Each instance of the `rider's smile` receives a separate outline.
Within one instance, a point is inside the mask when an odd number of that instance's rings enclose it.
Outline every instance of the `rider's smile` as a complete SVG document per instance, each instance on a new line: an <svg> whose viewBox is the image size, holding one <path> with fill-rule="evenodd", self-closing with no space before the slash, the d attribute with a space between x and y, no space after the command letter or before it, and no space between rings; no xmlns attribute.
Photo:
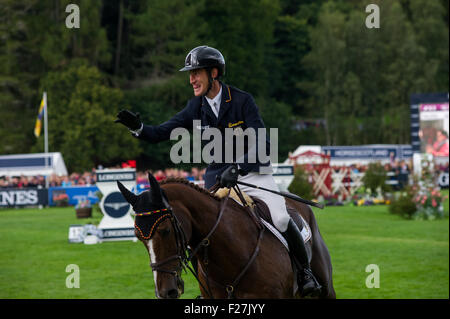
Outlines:
<svg viewBox="0 0 450 319"><path fill-rule="evenodd" d="M190 83L192 86L194 91L194 95L197 96L202 96L206 91L208 87L208 77L206 71L203 69L198 69L190 71Z"/></svg>

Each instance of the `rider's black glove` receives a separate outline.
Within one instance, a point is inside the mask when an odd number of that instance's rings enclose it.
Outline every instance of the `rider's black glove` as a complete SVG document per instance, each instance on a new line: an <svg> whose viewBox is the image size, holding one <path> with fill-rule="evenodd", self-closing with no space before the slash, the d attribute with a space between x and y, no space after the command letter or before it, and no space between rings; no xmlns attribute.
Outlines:
<svg viewBox="0 0 450 319"><path fill-rule="evenodd" d="M142 124L139 113L134 114L133 112L126 110L121 110L117 115L117 120L116 118L115 123L120 123L124 125L130 129L130 130L135 131L141 128Z"/></svg>
<svg viewBox="0 0 450 319"><path fill-rule="evenodd" d="M221 187L231 188L232 187L236 186L238 177L239 175L239 170L237 164L233 164L225 170L221 175L220 178L218 175L217 179Z"/></svg>

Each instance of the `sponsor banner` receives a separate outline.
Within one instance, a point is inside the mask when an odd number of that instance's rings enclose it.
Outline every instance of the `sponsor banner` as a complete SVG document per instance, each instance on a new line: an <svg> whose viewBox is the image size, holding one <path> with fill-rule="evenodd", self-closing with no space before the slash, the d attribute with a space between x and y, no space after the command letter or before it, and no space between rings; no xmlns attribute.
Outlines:
<svg viewBox="0 0 450 319"><path fill-rule="evenodd" d="M136 189L137 193L135 194L139 194L143 192L144 191L148 190L150 188L150 184L148 183L139 183L136 185ZM133 191L133 190L134 189L130 190Z"/></svg>
<svg viewBox="0 0 450 319"><path fill-rule="evenodd" d="M135 181L136 179L136 172L134 171L129 171L119 172L121 171L111 172L103 171L101 172L97 172L97 183L108 182L114 182L118 180L121 181Z"/></svg>
<svg viewBox="0 0 450 319"><path fill-rule="evenodd" d="M412 157L412 147L409 145L402 146L384 147L372 146L374 147L366 146L354 146L356 147L348 146L325 146L321 148L326 154L330 156L332 160L347 159L388 159L392 156L399 159L408 158Z"/></svg>
<svg viewBox="0 0 450 319"><path fill-rule="evenodd" d="M111 192L104 197L103 206L104 212L109 216L112 218L120 218L126 215L130 209L130 204L124 199L123 195L119 192Z"/></svg>
<svg viewBox="0 0 450 319"><path fill-rule="evenodd" d="M413 156L413 147L409 147L411 148L401 148L400 151L401 149L402 156L399 157L402 158L412 158Z"/></svg>
<svg viewBox="0 0 450 319"><path fill-rule="evenodd" d="M273 169L274 171L272 175L275 176L293 176L294 174L294 169L293 165L273 165Z"/></svg>
<svg viewBox="0 0 450 319"><path fill-rule="evenodd" d="M0 189L0 207L30 206L43 205L47 205L48 201L48 193L47 189L29 188L10 188L6 189Z"/></svg>
<svg viewBox="0 0 450 319"><path fill-rule="evenodd" d="M73 186L69 187L49 187L49 205L52 206L56 205L58 201L67 200L69 205L75 206L79 201L83 201L90 200L91 204L95 204L99 202L99 199L96 194L99 190L97 186Z"/></svg>
<svg viewBox="0 0 450 319"><path fill-rule="evenodd" d="M135 238L134 228L113 228L111 229L99 229L102 233L101 237L103 241L104 240L112 240L127 239L131 239Z"/></svg>
<svg viewBox="0 0 450 319"><path fill-rule="evenodd" d="M420 107L420 111L423 112L427 112L444 111L448 111L449 109L449 103L444 103L440 104L421 104Z"/></svg>
<svg viewBox="0 0 450 319"><path fill-rule="evenodd" d="M289 186L294 178L294 166L292 165L285 165L277 163L273 163L272 165L273 171L273 176L276 183L280 191L282 191L287 192Z"/></svg>
<svg viewBox="0 0 450 319"><path fill-rule="evenodd" d="M134 232L134 221L130 214L132 207L125 199L119 190L116 182L119 181L128 189L136 191L136 168L131 169L108 169L96 171L97 181L97 185L103 196L99 204L100 209L103 213L103 217L98 227L102 234L103 240L124 240L135 239Z"/></svg>

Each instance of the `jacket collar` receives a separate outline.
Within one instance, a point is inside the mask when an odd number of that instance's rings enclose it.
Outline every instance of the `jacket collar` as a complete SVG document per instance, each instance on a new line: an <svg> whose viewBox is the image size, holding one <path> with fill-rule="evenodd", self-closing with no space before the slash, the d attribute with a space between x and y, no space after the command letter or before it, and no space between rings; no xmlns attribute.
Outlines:
<svg viewBox="0 0 450 319"><path fill-rule="evenodd" d="M222 96L220 108L218 116L218 122L223 118L224 114L228 111L231 106L232 97L231 94L229 86L220 82L222 86Z"/></svg>
<svg viewBox="0 0 450 319"><path fill-rule="evenodd" d="M221 121L220 120L228 110L230 107L232 98L229 86L221 82L220 83L222 87L222 94L220 108L218 116L218 119L212 111L210 107L206 107L209 106L209 105L205 97L202 97L202 111L207 113L211 118L215 120L217 119L217 122Z"/></svg>

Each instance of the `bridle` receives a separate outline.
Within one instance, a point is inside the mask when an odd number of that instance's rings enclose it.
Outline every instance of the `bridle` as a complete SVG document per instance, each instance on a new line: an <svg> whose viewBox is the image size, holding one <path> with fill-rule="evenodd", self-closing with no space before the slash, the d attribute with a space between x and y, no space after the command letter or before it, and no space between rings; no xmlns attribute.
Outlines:
<svg viewBox="0 0 450 319"><path fill-rule="evenodd" d="M173 211L164 192L162 190L162 200L165 207L159 211L165 210L170 216L170 221L174 230L176 241L177 253L159 262L149 264L153 271L168 273L176 277L177 284L182 283L180 275L181 271L187 269L191 272L208 296L209 298L214 299L211 292L207 267L208 263L208 253L207 249L210 245L210 238L217 228L222 218L231 190L230 188L224 200L222 201L218 216L214 225L208 233L195 248L191 249L187 241L186 235L177 217ZM226 285L222 285L225 289L229 299L234 297L234 289L255 259L259 251L259 246L264 232L264 228L258 220L253 212L248 205L244 205L252 218L258 226L259 232L257 244L255 249L247 264L231 284ZM205 272L206 283L207 287L204 286L197 273L188 263L197 255L201 248L203 251L203 262L206 266ZM180 261L178 265L175 269L168 269L163 266L176 260ZM243 202L246 203L239 188L237 185L234 189ZM155 211L137 214L135 216L142 216L149 215Z"/></svg>
<svg viewBox="0 0 450 319"><path fill-rule="evenodd" d="M205 238L200 243L196 248L191 249L188 244L186 235L176 215L174 214L172 209L164 192L162 190L162 200L164 205L163 209L136 214L136 216L141 216L150 215L154 213L163 211L170 215L169 219L174 230L176 241L177 253L159 262L150 264L152 271L163 272L175 276L177 283L181 283L180 273L183 269L186 273L186 268L191 272L210 298L213 298L208 284L208 289L206 289L200 280L197 273L189 264L200 248L209 246L209 238L217 227L221 219L228 197L224 201L220 210L218 218L214 226ZM165 265L176 260L180 261L178 265L175 269L170 269L164 268Z"/></svg>
<svg viewBox="0 0 450 319"><path fill-rule="evenodd" d="M167 198L162 191L162 197L163 203L165 207L161 209L142 213L136 213L135 216L143 216L150 215L155 213L164 212L169 215L170 215L169 219L175 232L176 244L177 249L177 253L159 262L150 263L151 271L167 273L173 275L175 278L178 286L182 285L182 282L180 274L182 270L185 270L186 260L187 262L188 258L186 254L187 246L186 236L181 226L181 224L174 213L172 208L168 202ZM169 269L165 268L166 264L178 260L179 262L178 266L173 269Z"/></svg>

